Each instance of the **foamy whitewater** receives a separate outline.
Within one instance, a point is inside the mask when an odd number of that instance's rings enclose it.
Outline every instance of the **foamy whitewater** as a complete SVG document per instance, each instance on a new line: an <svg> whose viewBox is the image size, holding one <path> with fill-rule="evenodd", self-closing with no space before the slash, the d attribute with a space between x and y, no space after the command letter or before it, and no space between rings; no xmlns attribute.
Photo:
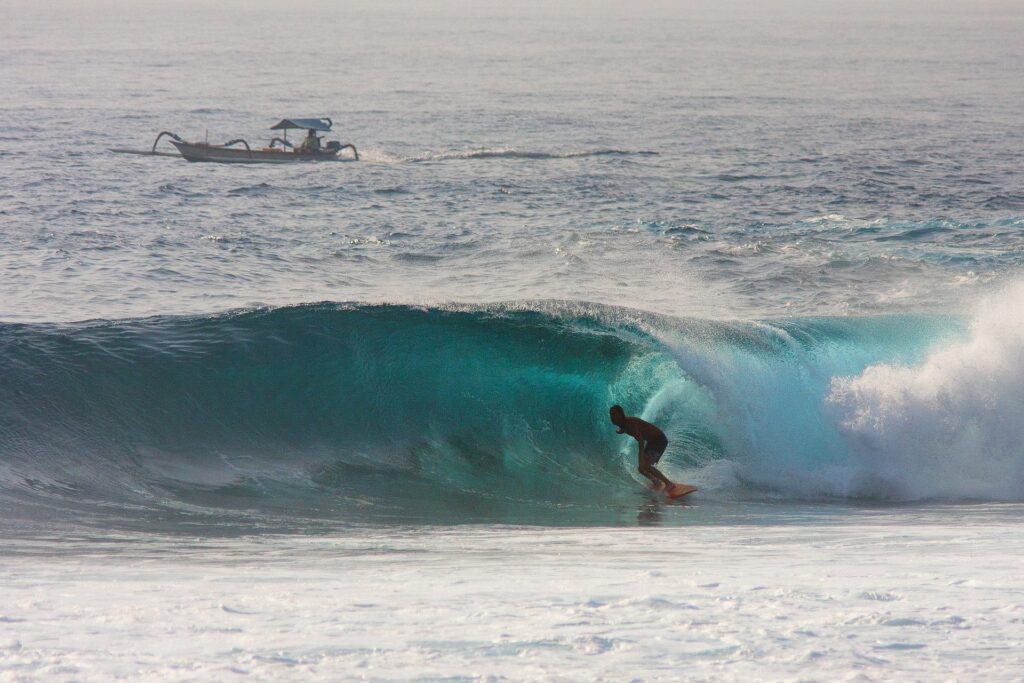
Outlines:
<svg viewBox="0 0 1024 683"><path fill-rule="evenodd" d="M1020 680L1024 653L1024 448L1024 125L1024 11L1014 3L738 3L382 3L104 2L7 4L0 30L0 394L0 680L367 680L371 681ZM357 145L362 161L274 167L188 163L178 158L112 155L108 147L148 148L163 129L193 140L268 142L272 122L288 117L332 116L335 139ZM662 427L670 440L663 471L700 489L679 502L651 493L635 470L635 442L616 434L606 412L614 402Z"/></svg>

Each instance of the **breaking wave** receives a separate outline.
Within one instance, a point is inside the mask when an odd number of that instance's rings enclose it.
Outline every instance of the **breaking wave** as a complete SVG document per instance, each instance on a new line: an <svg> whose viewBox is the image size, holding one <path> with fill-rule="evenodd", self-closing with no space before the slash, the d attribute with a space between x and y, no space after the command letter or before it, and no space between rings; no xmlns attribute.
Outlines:
<svg viewBox="0 0 1024 683"><path fill-rule="evenodd" d="M569 302L438 308L344 304L318 304L206 316L0 326L0 501L56 506L87 501L103 506L275 506L291 510L320 506L336 516L369 519L413 508L424 517L484 519L500 510L510 519L533 506L615 505L645 494L633 468L633 446L607 423L607 407L614 402L663 426L671 442L663 463L668 474L701 484L707 496L760 495L797 499L828 497L894 500L949 499L1023 500L1024 324L1012 314L1024 294L1018 287L992 301L975 319L912 316L728 322L672 318L611 307Z"/></svg>

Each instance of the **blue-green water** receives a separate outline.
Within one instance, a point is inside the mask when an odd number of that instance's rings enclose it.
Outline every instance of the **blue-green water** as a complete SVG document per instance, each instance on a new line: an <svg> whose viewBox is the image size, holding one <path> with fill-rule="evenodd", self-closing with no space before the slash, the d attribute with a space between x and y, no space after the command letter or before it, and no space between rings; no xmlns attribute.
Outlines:
<svg viewBox="0 0 1024 683"><path fill-rule="evenodd" d="M851 400L836 379L855 378L871 365L914 369L938 349L962 346L969 333L964 319L939 317L811 318L739 323L676 318L596 305L535 301L532 305L434 308L323 304L198 316L74 324L7 324L1 329L4 412L0 418L5 500L40 498L53 510L85 504L125 517L137 506L159 513L194 504L214 511L239 507L353 523L501 521L505 522L608 523L630 515L653 499L636 480L634 442L614 434L606 409L615 402L663 426L671 442L663 463L668 473L699 482L704 500L877 501L1003 499L1021 493L990 480L987 489L953 489L908 479L930 465L904 453L905 470L895 473L876 461L851 421L863 410L888 408ZM895 423L877 438L897 439L920 425ZM990 458L1016 457L994 449Z"/></svg>

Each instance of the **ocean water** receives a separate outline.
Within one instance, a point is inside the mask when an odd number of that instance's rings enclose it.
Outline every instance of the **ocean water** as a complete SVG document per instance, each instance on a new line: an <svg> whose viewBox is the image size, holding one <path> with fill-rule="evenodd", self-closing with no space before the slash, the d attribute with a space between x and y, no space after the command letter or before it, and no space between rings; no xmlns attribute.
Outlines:
<svg viewBox="0 0 1024 683"><path fill-rule="evenodd" d="M266 2L15 2L0 30L0 506L0 680L1009 680L1020 679L1024 626L1020 526L1024 519L1024 125L1024 9L1012 2L435 2L312 2L295 9ZM330 115L337 139L357 146L362 161L286 166L191 164L181 159L111 154L109 147L147 149L164 129L191 140L268 142L279 118ZM662 426L670 440L663 471L701 490L672 503L648 491L635 471L634 448L606 420L613 402Z"/></svg>

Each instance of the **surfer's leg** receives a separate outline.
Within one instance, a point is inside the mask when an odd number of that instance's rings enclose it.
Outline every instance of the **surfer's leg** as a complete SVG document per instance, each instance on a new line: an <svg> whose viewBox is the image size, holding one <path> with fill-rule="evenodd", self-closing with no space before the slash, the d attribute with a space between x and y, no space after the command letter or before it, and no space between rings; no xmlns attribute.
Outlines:
<svg viewBox="0 0 1024 683"><path fill-rule="evenodd" d="M638 471L644 476L651 480L655 485L662 484L667 487L673 486L673 483L666 477L654 466L651 458L645 454L639 455L639 462Z"/></svg>
<svg viewBox="0 0 1024 683"><path fill-rule="evenodd" d="M658 469L652 465L650 469L654 477L656 477L658 481L662 482L666 487L670 487L674 486L674 482L670 480L662 473Z"/></svg>

